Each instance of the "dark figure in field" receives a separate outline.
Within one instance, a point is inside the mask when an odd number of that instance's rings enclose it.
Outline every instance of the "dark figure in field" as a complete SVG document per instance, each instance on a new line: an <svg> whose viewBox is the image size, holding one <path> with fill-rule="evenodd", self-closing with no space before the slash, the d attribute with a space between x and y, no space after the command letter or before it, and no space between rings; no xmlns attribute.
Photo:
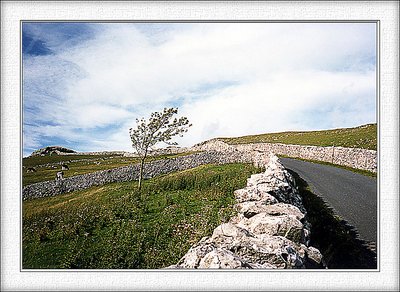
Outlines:
<svg viewBox="0 0 400 292"><path fill-rule="evenodd" d="M63 178L63 172L61 171L56 173L56 177L55 180L57 181L58 180L62 180Z"/></svg>
<svg viewBox="0 0 400 292"><path fill-rule="evenodd" d="M36 169L33 167L29 167L28 169L27 167L27 172L36 172Z"/></svg>
<svg viewBox="0 0 400 292"><path fill-rule="evenodd" d="M62 166L62 170L69 170L69 169L68 165L64 164Z"/></svg>

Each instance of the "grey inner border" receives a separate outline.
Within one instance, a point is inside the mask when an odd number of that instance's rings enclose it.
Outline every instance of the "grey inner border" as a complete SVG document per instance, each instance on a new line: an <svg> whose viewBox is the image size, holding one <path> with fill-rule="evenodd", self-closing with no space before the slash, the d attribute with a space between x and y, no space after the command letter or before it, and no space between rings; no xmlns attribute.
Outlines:
<svg viewBox="0 0 400 292"><path fill-rule="evenodd" d="M20 163L20 214L19 218L20 222L20 272L181 272L179 273L194 272L266 272L282 273L291 272L344 272L380 272L380 240L381 236L380 229L380 172L381 168L380 159L380 134L381 130L380 115L380 86L381 82L380 69L380 45L380 20L133 20L39 20L20 20L20 105ZM22 46L22 27L23 23L53 23L51 22L80 23L375 23L376 27L376 68L376 115L378 127L377 140L378 141L377 148L377 210L378 216L376 249L377 253L377 269L337 269L333 270L319 269L311 270L303 269L291 270L293 269L283 270L270 270L266 269L260 270L237 270L233 269L209 270L198 270L148 269L23 269L22 266L22 171L23 145L23 69Z"/></svg>

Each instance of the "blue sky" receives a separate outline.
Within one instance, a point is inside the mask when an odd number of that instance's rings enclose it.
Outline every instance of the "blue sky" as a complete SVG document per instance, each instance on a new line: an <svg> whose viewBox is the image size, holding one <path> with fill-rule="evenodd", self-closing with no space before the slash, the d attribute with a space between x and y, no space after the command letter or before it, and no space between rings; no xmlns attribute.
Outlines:
<svg viewBox="0 0 400 292"><path fill-rule="evenodd" d="M359 23L167 23L35 23L23 23L22 33L23 65L23 127L24 157L39 148L50 145L59 145L81 151L116 150L132 151L128 130L135 125L135 119L148 116L166 106L179 107L179 114L187 117L194 125L185 136L176 141L182 146L189 146L210 138L295 130L314 130L356 126L376 122L375 24Z"/></svg>

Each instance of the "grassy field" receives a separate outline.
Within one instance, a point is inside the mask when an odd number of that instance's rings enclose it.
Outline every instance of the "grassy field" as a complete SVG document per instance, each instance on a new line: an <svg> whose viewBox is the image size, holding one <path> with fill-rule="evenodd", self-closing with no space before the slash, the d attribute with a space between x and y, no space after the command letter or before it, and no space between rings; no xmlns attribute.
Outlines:
<svg viewBox="0 0 400 292"><path fill-rule="evenodd" d="M23 269L50 268L107 269L155 269L174 264L184 255L191 246L204 236L209 236L215 227L229 219L233 214L232 206L234 202L233 191L244 186L249 175L262 171L248 164L229 164L221 166L208 165L144 181L142 193L136 191L137 182L115 183L105 185L54 197L23 201Z"/></svg>
<svg viewBox="0 0 400 292"><path fill-rule="evenodd" d="M259 143L264 142L303 145L328 146L336 146L377 150L377 124L368 124L359 127L338 129L319 131L297 132L290 132L272 133L239 137L231 138L220 138L218 139L230 144L236 144Z"/></svg>
<svg viewBox="0 0 400 292"><path fill-rule="evenodd" d="M43 181L54 180L57 172L61 170L61 165L64 163L68 165L69 170L64 171L64 177L67 177L84 174L102 170L120 167L139 162L138 158L132 157L125 157L121 155L117 155L57 155L35 156L23 158L23 186ZM194 152L185 153L166 155L152 156L147 158L146 161L169 158L183 155L187 155ZM33 167L37 170L34 172L27 172L28 167Z"/></svg>

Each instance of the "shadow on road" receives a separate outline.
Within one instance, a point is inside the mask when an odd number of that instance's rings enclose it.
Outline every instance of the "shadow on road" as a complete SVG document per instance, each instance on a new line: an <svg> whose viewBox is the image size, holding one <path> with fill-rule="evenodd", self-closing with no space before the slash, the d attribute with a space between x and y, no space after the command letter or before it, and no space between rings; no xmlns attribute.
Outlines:
<svg viewBox="0 0 400 292"><path fill-rule="evenodd" d="M306 219L312 224L311 231L311 239L310 244L320 250L324 257L325 263L329 269L377 269L376 255L374 243L367 243L359 238L356 230L345 221L336 216L330 207L318 196L311 192L306 181L305 181L294 171L288 170L295 179L305 207L307 211Z"/></svg>

